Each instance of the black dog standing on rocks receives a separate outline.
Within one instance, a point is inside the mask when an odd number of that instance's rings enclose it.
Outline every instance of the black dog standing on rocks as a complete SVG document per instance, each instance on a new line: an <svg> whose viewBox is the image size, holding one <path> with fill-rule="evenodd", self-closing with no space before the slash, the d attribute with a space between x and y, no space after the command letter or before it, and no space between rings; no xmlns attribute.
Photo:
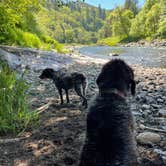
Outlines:
<svg viewBox="0 0 166 166"><path fill-rule="evenodd" d="M51 68L45 68L42 73L39 77L40 79L44 79L49 78L47 79L52 79L55 84L55 85L57 88L60 96L61 102L62 105L63 103L63 98L62 91L64 88L66 95L67 103L71 102L69 100L68 90L71 89L75 89L77 95L81 97L83 101L82 105L85 107L87 107L87 101L85 97L86 86L87 84L86 77L81 73L76 72L70 73L68 73L66 69L64 71L64 69L57 71L55 71Z"/></svg>
<svg viewBox="0 0 166 166"><path fill-rule="evenodd" d="M136 143L133 132L134 128L134 122L133 117L125 98L129 90L133 96L135 93L135 84L133 70L123 61L119 59L114 59L105 64L102 69L97 79L97 84L99 88L99 93L92 103L89 108L89 112L87 116L87 124L86 139L82 151L79 166L137 166L137 156Z"/></svg>

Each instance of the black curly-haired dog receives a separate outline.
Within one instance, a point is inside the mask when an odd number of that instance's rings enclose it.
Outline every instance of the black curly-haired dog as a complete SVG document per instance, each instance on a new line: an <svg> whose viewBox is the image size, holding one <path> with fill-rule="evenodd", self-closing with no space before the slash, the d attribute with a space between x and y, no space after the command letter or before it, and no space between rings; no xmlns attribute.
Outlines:
<svg viewBox="0 0 166 166"><path fill-rule="evenodd" d="M61 102L62 105L64 103L63 99L62 90L65 90L67 103L71 102L69 100L68 90L70 89L74 89L76 91L77 95L81 97L83 101L82 105L85 107L87 107L87 101L85 95L86 88L87 84L86 78L84 74L76 72L70 73L65 69L59 70L60 71L55 71L51 68L47 68L43 70L41 75L39 77L40 79L44 79L49 78L47 79L52 79L55 84L55 85L57 88L60 96Z"/></svg>
<svg viewBox="0 0 166 166"><path fill-rule="evenodd" d="M86 137L84 145L81 154L79 166L133 166L137 165L137 156L136 143L134 137L133 131L134 125L133 117L129 107L125 99L129 90L133 96L135 93L135 84L133 70L123 61L119 59L114 59L105 64L102 69L97 79L97 84L99 89L99 93L93 101L89 108L89 112L87 116L87 124Z"/></svg>

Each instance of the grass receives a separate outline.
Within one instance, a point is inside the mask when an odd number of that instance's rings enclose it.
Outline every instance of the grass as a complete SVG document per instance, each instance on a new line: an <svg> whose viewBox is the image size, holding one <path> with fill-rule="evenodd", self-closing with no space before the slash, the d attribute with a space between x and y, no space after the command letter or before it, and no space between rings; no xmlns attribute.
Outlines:
<svg viewBox="0 0 166 166"><path fill-rule="evenodd" d="M5 64L0 63L0 68L0 134L12 133L17 134L37 124L38 122L38 116L36 112L34 111L30 111L28 108L28 101L27 103L28 98L27 94L28 86L23 78L24 77L17 78L15 73L9 69L9 67Z"/></svg>
<svg viewBox="0 0 166 166"><path fill-rule="evenodd" d="M97 42L97 44L101 45L116 46L121 43L123 43L136 42L140 40L140 38L138 37L128 36L128 37L125 35L121 35L123 36L118 36L110 37L103 39L102 39Z"/></svg>
<svg viewBox="0 0 166 166"><path fill-rule="evenodd" d="M103 39L99 40L97 43L97 44L102 45L115 46L119 44L125 37L126 36L116 36L114 37L110 37Z"/></svg>

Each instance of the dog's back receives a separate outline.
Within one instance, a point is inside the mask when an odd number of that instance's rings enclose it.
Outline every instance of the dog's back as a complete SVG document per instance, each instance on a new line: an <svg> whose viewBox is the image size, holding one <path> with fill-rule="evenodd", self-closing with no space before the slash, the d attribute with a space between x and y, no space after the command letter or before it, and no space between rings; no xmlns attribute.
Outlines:
<svg viewBox="0 0 166 166"><path fill-rule="evenodd" d="M90 106L89 111L87 118L87 139L83 148L81 156L81 161L80 166L135 166L137 161L136 158L136 144L134 140L133 133L132 129L133 121L132 115L126 102L122 99L115 95L111 95L110 97L103 97L97 96L95 100L93 101L93 105Z"/></svg>
<svg viewBox="0 0 166 166"><path fill-rule="evenodd" d="M59 86L62 86L63 89L70 89L79 87L83 87L82 88L84 92L84 88L85 90L87 85L87 80L84 74L77 72L71 72L73 73L68 72L65 70L61 70L57 72L56 75L57 75L59 79L59 84L60 82Z"/></svg>

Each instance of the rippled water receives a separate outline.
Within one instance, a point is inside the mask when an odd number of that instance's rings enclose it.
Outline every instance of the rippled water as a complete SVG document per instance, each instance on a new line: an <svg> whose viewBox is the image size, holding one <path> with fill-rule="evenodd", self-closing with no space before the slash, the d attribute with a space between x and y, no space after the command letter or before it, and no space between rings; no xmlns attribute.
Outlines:
<svg viewBox="0 0 166 166"><path fill-rule="evenodd" d="M166 68L166 48L161 48L143 47L117 47L99 46L86 46L88 47L83 47L79 49L79 52L87 56L93 57L96 58L104 59L119 58L123 59L130 64L138 64L144 66L153 67L157 67ZM119 53L119 56L117 57L110 56L110 53L114 52L112 53L117 52Z"/></svg>

